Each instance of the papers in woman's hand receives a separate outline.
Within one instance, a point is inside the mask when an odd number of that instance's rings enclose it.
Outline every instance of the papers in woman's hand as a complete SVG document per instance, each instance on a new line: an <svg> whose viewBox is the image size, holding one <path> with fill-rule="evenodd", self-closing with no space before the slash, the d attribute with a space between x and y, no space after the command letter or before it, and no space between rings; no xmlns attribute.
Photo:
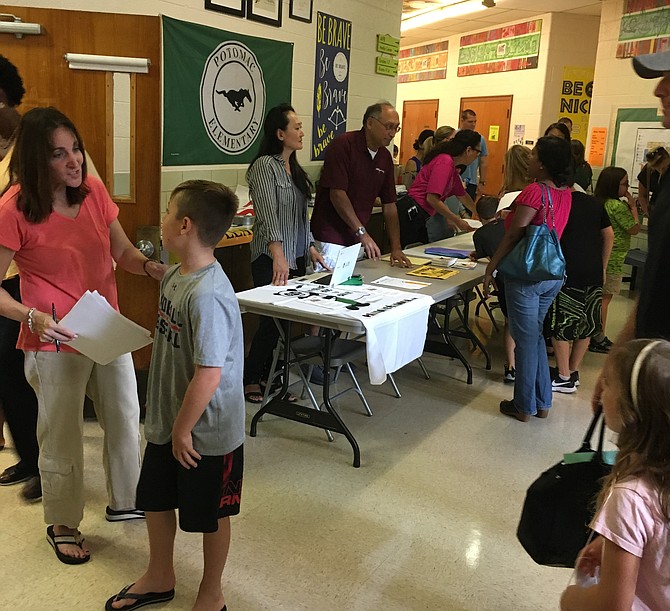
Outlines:
<svg viewBox="0 0 670 611"><path fill-rule="evenodd" d="M59 324L77 334L78 337L67 344L100 365L105 365L123 354L137 350L153 342L150 332L122 315L111 306L104 297L96 291L92 293L88 290L79 300L65 317L60 320Z"/></svg>

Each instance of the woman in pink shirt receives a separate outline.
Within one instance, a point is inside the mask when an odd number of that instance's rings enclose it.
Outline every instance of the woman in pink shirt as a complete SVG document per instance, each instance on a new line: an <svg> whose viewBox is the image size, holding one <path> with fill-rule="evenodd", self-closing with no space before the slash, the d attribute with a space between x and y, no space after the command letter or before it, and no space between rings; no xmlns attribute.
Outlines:
<svg viewBox="0 0 670 611"><path fill-rule="evenodd" d="M467 222L449 209L444 200L451 196L456 196L470 211L475 212L474 203L465 190L458 169L459 165L466 166L473 162L480 153L481 136L473 130L463 130L456 133L453 139L442 142L431 150L426 156L422 167L406 196L399 198L397 204L401 233L401 244L403 248L412 243L428 243L428 236L426 228L426 220L438 213L444 216L449 226L464 231L474 230Z"/></svg>
<svg viewBox="0 0 670 611"><path fill-rule="evenodd" d="M670 342L663 340L637 339L612 349L603 371L601 400L607 426L618 434L617 443L619 450L610 476L605 479L597 504L597 511L592 527L598 536L582 550L576 564L579 585L568 586L561 598L561 611L593 611L603 609L610 611L653 611L670 609L670 460Z"/></svg>
<svg viewBox="0 0 670 611"><path fill-rule="evenodd" d="M114 308L118 309L114 262L127 272L161 278L165 266L148 260L130 243L117 218L118 209L99 180L88 176L82 141L73 123L55 108L35 108L22 116L10 165L10 183L0 200L0 278L13 260L19 265L23 304L0 288L0 315L22 323L17 347L24 350L26 377L38 397L37 436L40 450L39 467L42 479L44 513L48 540L61 562L78 565L90 559L89 549L78 529L84 510L83 471L83 405L85 394L93 400L97 416L104 431L103 456L109 499L106 515L109 522L144 517L135 508L135 491L140 467L139 407L134 370L130 353L102 367L67 345L77 335L55 321L65 316L85 292L97 290Z"/></svg>
<svg viewBox="0 0 670 611"><path fill-rule="evenodd" d="M515 343L515 383L513 400L503 400L500 404L500 413L527 423L532 416L547 418L552 404L552 387L544 338L542 332L544 319L550 306L561 288L564 279L536 281L505 275L504 280L510 330ZM528 224L541 225L545 218L549 228L555 228L559 238L567 224L572 202L572 194L569 186L572 182L572 160L570 142L556 137L549 136L540 138L531 153L528 165L528 176L536 181L522 190L513 203L505 223L506 233L498 249L487 266L484 282L484 291L487 296L494 272L500 262L525 235Z"/></svg>

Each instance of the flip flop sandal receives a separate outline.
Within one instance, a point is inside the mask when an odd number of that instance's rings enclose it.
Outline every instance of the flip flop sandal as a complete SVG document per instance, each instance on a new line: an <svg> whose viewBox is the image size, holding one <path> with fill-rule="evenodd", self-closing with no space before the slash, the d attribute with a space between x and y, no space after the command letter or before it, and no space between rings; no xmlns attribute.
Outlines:
<svg viewBox="0 0 670 611"><path fill-rule="evenodd" d="M260 391L253 391L245 392L244 395L246 401L253 404L261 404L263 400L264 390L263 386L259 384Z"/></svg>
<svg viewBox="0 0 670 611"><path fill-rule="evenodd" d="M275 382L270 388L270 395L273 395L279 391L282 387L282 382ZM290 403L298 402L298 397L289 391L284 399L284 400ZM260 385L263 393L265 392L266 384L262 383Z"/></svg>
<svg viewBox="0 0 670 611"><path fill-rule="evenodd" d="M128 593L134 583L125 587L116 595L107 600L105 607L105 611L120 611L113 607L111 603L125 599L135 600L132 604L122 607L121 610L131 610L140 608L146 606L171 601L175 596L175 588L164 592Z"/></svg>
<svg viewBox="0 0 670 611"><path fill-rule="evenodd" d="M77 545L81 550L84 538L78 531L77 535L55 535L53 524L47 527L47 540L52 547L58 559L65 564L73 565L77 565L85 563L89 561L91 557L89 555L82 557L73 557L65 554L59 550L58 546L63 544Z"/></svg>

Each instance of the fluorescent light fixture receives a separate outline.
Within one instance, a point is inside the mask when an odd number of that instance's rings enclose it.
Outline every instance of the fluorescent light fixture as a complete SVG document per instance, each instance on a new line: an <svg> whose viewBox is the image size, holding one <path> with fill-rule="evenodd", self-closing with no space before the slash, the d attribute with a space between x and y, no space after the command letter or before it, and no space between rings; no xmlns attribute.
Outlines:
<svg viewBox="0 0 670 611"><path fill-rule="evenodd" d="M18 38L22 38L24 34L39 35L42 33L42 28L41 24L35 23L23 23L20 18L14 15L8 14L0 14L0 17L12 17L14 21L0 21L0 33L6 33L13 34Z"/></svg>
<svg viewBox="0 0 670 611"><path fill-rule="evenodd" d="M444 7L453 5L463 1L464 0L439 0L439 2L433 2L429 5L422 1L423 6L417 9L405 12L403 12L402 20L407 20L413 17L431 12Z"/></svg>
<svg viewBox="0 0 670 611"><path fill-rule="evenodd" d="M111 72L148 73L150 64L150 60L145 58L121 57L113 56L69 53L65 53L64 58L69 64L69 69L92 70Z"/></svg>
<svg viewBox="0 0 670 611"><path fill-rule="evenodd" d="M434 24L446 19L457 17L485 10L488 8L482 4L481 0L466 0L456 4L450 5L443 8L436 9L402 21L401 24L401 32L416 28Z"/></svg>

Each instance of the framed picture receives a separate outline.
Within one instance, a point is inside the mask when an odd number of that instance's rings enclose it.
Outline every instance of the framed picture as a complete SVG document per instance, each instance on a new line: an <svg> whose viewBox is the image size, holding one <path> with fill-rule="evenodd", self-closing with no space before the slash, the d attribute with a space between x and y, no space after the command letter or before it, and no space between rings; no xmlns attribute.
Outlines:
<svg viewBox="0 0 670 611"><path fill-rule="evenodd" d="M282 22L282 0L247 0L247 18L251 20L256 21L277 27L280 27Z"/></svg>
<svg viewBox="0 0 670 611"><path fill-rule="evenodd" d="M290 4L289 17L292 19L308 23L312 23L312 18L313 0L290 0Z"/></svg>
<svg viewBox="0 0 670 611"><path fill-rule="evenodd" d="M205 0L205 9L241 17L245 17L246 7L246 0Z"/></svg>

